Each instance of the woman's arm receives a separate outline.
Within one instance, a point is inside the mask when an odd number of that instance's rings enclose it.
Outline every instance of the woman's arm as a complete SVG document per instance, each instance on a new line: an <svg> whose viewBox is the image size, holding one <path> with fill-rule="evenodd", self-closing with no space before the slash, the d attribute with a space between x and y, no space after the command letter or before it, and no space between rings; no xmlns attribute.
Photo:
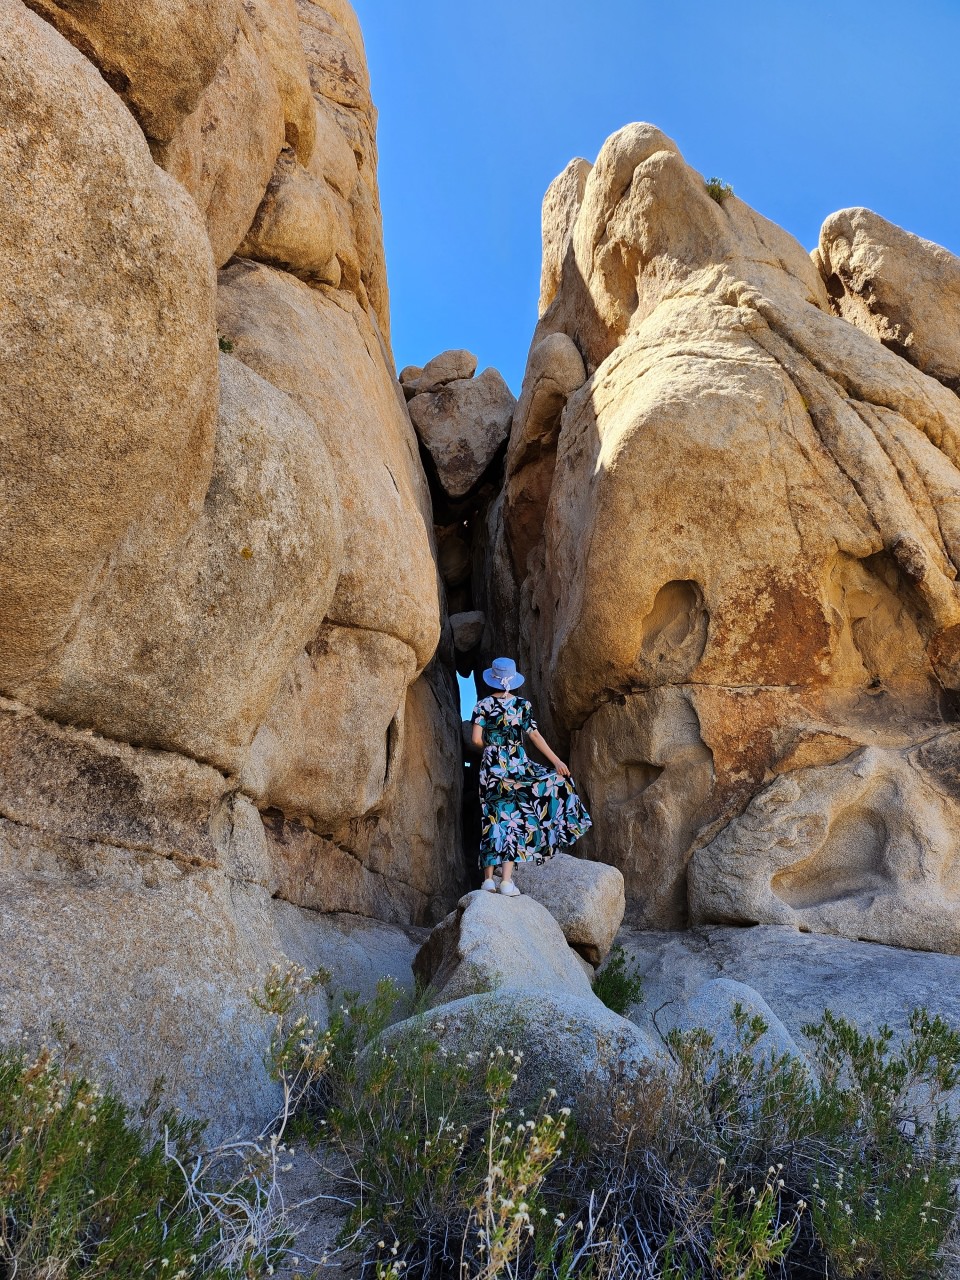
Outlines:
<svg viewBox="0 0 960 1280"><path fill-rule="evenodd" d="M474 723L472 727L471 740L473 744L476 748L483 748L483 728L481 725Z"/></svg>
<svg viewBox="0 0 960 1280"><path fill-rule="evenodd" d="M557 773L564 777L570 776L570 768L553 751L538 730L531 730L528 735L530 742L551 761Z"/></svg>

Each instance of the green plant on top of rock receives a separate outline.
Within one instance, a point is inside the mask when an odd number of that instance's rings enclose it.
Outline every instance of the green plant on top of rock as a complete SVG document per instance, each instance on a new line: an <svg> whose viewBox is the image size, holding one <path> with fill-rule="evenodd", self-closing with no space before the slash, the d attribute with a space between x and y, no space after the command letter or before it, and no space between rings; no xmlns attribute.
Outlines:
<svg viewBox="0 0 960 1280"><path fill-rule="evenodd" d="M226 353L232 353L234 350L234 344L233 340L226 336L218 333L218 346L220 351Z"/></svg>
<svg viewBox="0 0 960 1280"><path fill-rule="evenodd" d="M622 945L618 944L611 951L603 966L599 970L594 981L593 988L594 994L609 1008L622 1016L642 999L643 979L635 963L630 961Z"/></svg>
<svg viewBox="0 0 960 1280"><path fill-rule="evenodd" d="M722 181L719 177L714 176L705 181L705 185L708 195L716 202L721 205L729 198L734 195L734 191L731 185Z"/></svg>

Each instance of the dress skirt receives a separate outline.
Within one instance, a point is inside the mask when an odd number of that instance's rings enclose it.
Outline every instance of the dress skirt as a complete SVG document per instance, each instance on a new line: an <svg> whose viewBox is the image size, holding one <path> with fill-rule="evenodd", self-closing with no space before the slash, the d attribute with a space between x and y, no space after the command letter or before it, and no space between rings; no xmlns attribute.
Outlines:
<svg viewBox="0 0 960 1280"><path fill-rule="evenodd" d="M499 865L505 861L542 863L555 853L568 850L593 824L570 779L530 759L525 750L524 735L536 731L530 702L519 698L499 699L492 696L481 701L474 711L473 722L483 728L484 746L480 775L481 825L480 865L486 867Z"/></svg>

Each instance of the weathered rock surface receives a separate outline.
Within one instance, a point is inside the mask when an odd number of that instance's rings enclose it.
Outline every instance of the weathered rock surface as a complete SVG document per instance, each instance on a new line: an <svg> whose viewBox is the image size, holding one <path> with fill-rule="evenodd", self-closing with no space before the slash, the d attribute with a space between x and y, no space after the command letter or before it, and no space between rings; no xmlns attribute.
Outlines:
<svg viewBox="0 0 960 1280"><path fill-rule="evenodd" d="M31 1043L57 1034L99 1077L107 1074L132 1103L144 1100L156 1075L164 1074L168 1100L211 1120L214 1134L237 1133L271 1117L278 1096L262 1065L269 1029L247 995L273 964L299 963L310 970L326 965L340 987L368 991L385 972L403 982L419 936L387 925L302 911L273 897L278 886L259 813L222 774L171 753L151 752L54 725L15 703L0 703L0 953L4 958L0 1016L7 1039L23 1031ZM325 1017L323 997L316 1012Z"/></svg>
<svg viewBox="0 0 960 1280"><path fill-rule="evenodd" d="M739 1026L755 1018L761 1018L768 1028L752 1042L749 1050L754 1061L760 1064L786 1056L806 1063L804 1053L778 1017L762 997L751 987L741 982L727 978L716 978L705 981L687 1000L662 1010L660 1025L663 1030L677 1030L685 1033L700 1029L708 1032L717 1051L731 1056L743 1052L744 1038Z"/></svg>
<svg viewBox="0 0 960 1280"><path fill-rule="evenodd" d="M598 965L608 953L622 922L625 909L624 883L622 874L612 866L560 853L543 865L517 864L515 871L516 882L521 891L543 905L556 921L570 946L592 965Z"/></svg>
<svg viewBox="0 0 960 1280"><path fill-rule="evenodd" d="M498 893L476 890L461 899L455 911L436 927L414 959L414 973L429 990L432 1007L484 992L531 992L593 1000L591 984L551 913L531 896L509 899Z"/></svg>
<svg viewBox="0 0 960 1280"><path fill-rule="evenodd" d="M440 382L436 372L428 379L430 367L429 363L417 382L417 392L409 402L410 415L422 443L433 461L441 488L451 498L461 498L476 486L509 434L516 401L502 377L495 369L489 368L476 377L457 378ZM425 381L432 390L422 390ZM468 353L445 353L449 356Z"/></svg>
<svg viewBox="0 0 960 1280"><path fill-rule="evenodd" d="M866 940L960 954L960 854L956 824L960 770L960 735L951 731L906 752L866 748L833 765L797 769L777 778L754 797L745 811L694 854L690 868L690 914L695 923L776 923Z"/></svg>
<svg viewBox="0 0 960 1280"><path fill-rule="evenodd" d="M479 363L477 357L468 351L461 349L456 349L443 352L434 357L419 371L410 366L400 374L400 381L405 386L410 388L416 394L432 392L452 381L472 379Z"/></svg>
<svg viewBox="0 0 960 1280"><path fill-rule="evenodd" d="M62 3L58 0L30 0L30 6L49 21L98 68L106 82L121 95L149 138L158 142L170 141L182 121L195 110L203 90L210 83L236 38L239 13L236 0L100 0L96 3ZM21 7L7 0L9 9Z"/></svg>
<svg viewBox="0 0 960 1280"><path fill-rule="evenodd" d="M88 1063L138 1099L161 1070L188 1111L216 1117L218 1133L263 1118L276 1099L261 1064L267 1031L245 994L284 953L310 967L329 960L342 986L370 988L379 971L409 970L408 935L356 921L376 915L401 923L439 920L461 894L459 719L453 676L432 662L440 631L439 587L426 476L387 345L387 297L376 176L375 120L358 24L344 0L217 0L199 5L55 4L0 0L0 172L10 193L0 225L0 345L3 349L0 610L0 1021L37 1039L57 1023ZM235 260L220 278L219 373L216 263L228 261L240 245L285 269Z"/></svg>
<svg viewBox="0 0 960 1280"><path fill-rule="evenodd" d="M15 0L0 3L0 112L9 125L0 141L0 169L7 194L0 230L0 348L5 352L0 407L3 424L3 486L0 510L0 691L19 692L53 664L98 587L110 557L129 530L162 510L164 545L172 548L185 535L202 505L211 472L217 408L214 278L206 236L194 205L175 182L156 168L139 128L96 70L47 24Z"/></svg>
<svg viewBox="0 0 960 1280"><path fill-rule="evenodd" d="M110 559L110 574L76 623L73 635L56 663L30 691L56 719L93 726L115 738L175 749L234 773L243 767L254 735L265 718L288 670L314 639L334 596L343 563L339 492L324 443L313 420L288 397L233 356L221 355L221 403L212 472L204 505L187 536L170 548L163 508L131 530Z"/></svg>
<svg viewBox="0 0 960 1280"><path fill-rule="evenodd" d="M424 1017L426 1027L448 1052L456 1055L496 1053L498 1047L522 1054L512 1098L519 1103L541 1099L549 1088L557 1089L556 1106L568 1105L580 1118L603 1122L603 1113L616 1105L617 1090L641 1087L646 1072L668 1070L661 1041L607 1008L592 995L587 997L517 988L503 995L495 991L469 996L439 1006ZM388 1041L413 1029L413 1020L399 1023L387 1033Z"/></svg>
<svg viewBox="0 0 960 1280"><path fill-rule="evenodd" d="M903 752L942 730L959 680L960 402L952 392L834 312L824 282L802 246L733 197L717 204L669 139L650 125L630 125L609 140L589 174L577 161L551 190L545 205L545 292L508 453L505 497L493 511L484 609L502 630L488 641L529 670L541 725L570 756L595 823L582 851L618 864L627 879L628 917L647 926L678 927L688 921L686 870L695 846L708 843L775 775L810 766L828 769L863 747ZM885 900L886 940L916 941L914 910L898 887ZM814 857L820 839L813 828L799 828L796 861ZM943 871L921 875L951 885L957 861L943 849L933 855ZM958 902L944 891L939 938L956 928ZM540 408L536 389L562 361ZM885 813L889 792L877 812L892 831L899 820ZM572 346L583 360L586 379L580 387Z"/></svg>
<svg viewBox="0 0 960 1280"><path fill-rule="evenodd" d="M803 1044L802 1026L818 1022L827 1008L872 1035L886 1022L899 1036L907 1033L910 1012L921 1005L960 1029L960 958L804 933L782 926L760 926L752 928L698 928L684 932L656 933L624 928L616 939L644 977L643 998L628 1014L652 1034L657 1025L665 1030L674 1025L681 1009L708 982L722 978L749 986L769 1006L798 1044Z"/></svg>
<svg viewBox="0 0 960 1280"><path fill-rule="evenodd" d="M485 614L481 611L474 610L451 615L449 620L455 648L458 653L468 653L476 648L482 638L486 622Z"/></svg>
<svg viewBox="0 0 960 1280"><path fill-rule="evenodd" d="M824 223L814 257L838 313L925 372L960 393L960 259L941 246L910 233L862 207L833 213Z"/></svg>
<svg viewBox="0 0 960 1280"><path fill-rule="evenodd" d="M205 218L215 263L219 267L231 257L247 234L264 194L285 139L284 104L277 85L275 71L261 35L253 21L242 14L236 40L192 113L184 120L170 141L155 148L156 160L189 191Z"/></svg>

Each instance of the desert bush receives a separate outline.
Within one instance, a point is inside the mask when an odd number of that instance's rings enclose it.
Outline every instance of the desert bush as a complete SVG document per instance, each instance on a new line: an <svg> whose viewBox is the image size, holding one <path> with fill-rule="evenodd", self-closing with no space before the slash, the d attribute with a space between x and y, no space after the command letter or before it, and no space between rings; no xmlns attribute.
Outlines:
<svg viewBox="0 0 960 1280"><path fill-rule="evenodd" d="M721 205L734 194L733 187L729 184L724 182L718 177L712 177L706 180L705 184L708 195L716 202Z"/></svg>
<svg viewBox="0 0 960 1280"><path fill-rule="evenodd" d="M623 947L619 944L612 949L603 966L597 973L593 986L594 994L608 1007L620 1015L625 1015L631 1006L639 1002L642 996L643 980L636 963L630 961Z"/></svg>
<svg viewBox="0 0 960 1280"><path fill-rule="evenodd" d="M458 1055L444 1050L443 1009L414 1018L403 1035L383 1032L399 1008L397 991L385 983L373 1002L345 1001L319 1041L304 1037L285 1069L299 1070L299 1051L324 1064L304 1125L342 1172L345 1199L354 1205L342 1242L356 1252L366 1276L508 1280L761 1280L772 1276L837 1280L924 1280L942 1275L957 1251L955 1185L960 1175L960 1133L948 1099L960 1080L960 1033L919 1010L902 1044L885 1028L872 1037L830 1014L804 1031L811 1068L793 1057L762 1052L765 1023L737 1009L733 1047L723 1049L702 1029L666 1037L672 1060L581 1103L576 1127L551 1090L527 1113L512 1100L520 1059L505 1042Z"/></svg>

